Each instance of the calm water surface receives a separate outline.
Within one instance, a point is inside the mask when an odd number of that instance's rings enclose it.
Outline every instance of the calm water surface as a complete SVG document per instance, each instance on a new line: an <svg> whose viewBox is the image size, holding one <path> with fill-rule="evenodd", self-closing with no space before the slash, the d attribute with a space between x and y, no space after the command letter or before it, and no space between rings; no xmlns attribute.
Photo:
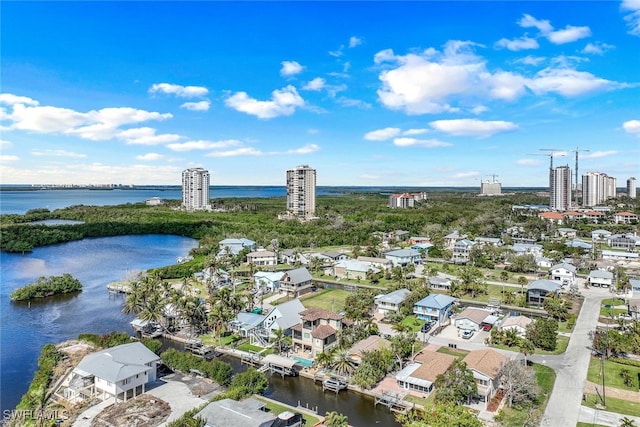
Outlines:
<svg viewBox="0 0 640 427"><path fill-rule="evenodd" d="M43 346L48 343L58 343L86 332L102 334L114 331L132 332L129 322L133 319L121 312L122 297L110 297L106 289L108 283L121 279L134 270L142 270L176 263L176 257L187 255L190 249L197 246L197 240L183 237L166 235L137 235L87 239L39 248L26 255L0 253L0 410L13 409L27 389L37 367L37 359ZM83 283L83 291L73 296L61 296L30 304L24 303L11 303L9 297L12 290L30 283L43 276L59 275L69 272Z"/></svg>

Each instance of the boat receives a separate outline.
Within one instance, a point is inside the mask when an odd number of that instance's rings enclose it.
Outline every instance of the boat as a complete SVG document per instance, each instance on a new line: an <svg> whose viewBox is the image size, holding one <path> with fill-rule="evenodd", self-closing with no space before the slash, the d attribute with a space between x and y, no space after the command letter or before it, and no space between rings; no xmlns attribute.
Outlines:
<svg viewBox="0 0 640 427"><path fill-rule="evenodd" d="M326 379L322 382L323 386L323 390L330 390L336 392L336 393L347 388L348 384L348 383L338 378L335 377L331 377Z"/></svg>

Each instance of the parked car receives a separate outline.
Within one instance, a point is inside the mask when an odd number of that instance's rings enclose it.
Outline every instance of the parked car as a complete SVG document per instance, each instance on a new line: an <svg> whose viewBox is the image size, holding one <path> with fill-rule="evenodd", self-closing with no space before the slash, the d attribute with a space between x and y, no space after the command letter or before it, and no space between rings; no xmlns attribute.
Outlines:
<svg viewBox="0 0 640 427"><path fill-rule="evenodd" d="M462 337L464 339L469 339L474 335L474 331L470 330L465 330L464 332L463 330Z"/></svg>
<svg viewBox="0 0 640 427"><path fill-rule="evenodd" d="M434 321L427 321L421 328L421 332L424 333L426 333L430 331L435 323Z"/></svg>
<svg viewBox="0 0 640 427"><path fill-rule="evenodd" d="M483 327L483 331L490 331L492 327L492 325L487 323Z"/></svg>

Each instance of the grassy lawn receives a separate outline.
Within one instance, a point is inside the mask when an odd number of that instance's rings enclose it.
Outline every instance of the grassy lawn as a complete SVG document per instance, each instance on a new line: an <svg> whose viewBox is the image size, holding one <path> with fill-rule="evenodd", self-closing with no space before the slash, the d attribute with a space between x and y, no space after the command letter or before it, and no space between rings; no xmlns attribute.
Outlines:
<svg viewBox="0 0 640 427"><path fill-rule="evenodd" d="M611 306L625 305L625 300L621 298L609 298L604 300L603 300L601 304L604 306L608 305Z"/></svg>
<svg viewBox="0 0 640 427"><path fill-rule="evenodd" d="M258 353L263 352L264 348L254 345L248 343L244 343L236 347L240 350L250 352ZM261 354L268 354L265 352ZM270 350L272 349L267 349Z"/></svg>
<svg viewBox="0 0 640 427"><path fill-rule="evenodd" d="M603 306L600 310L600 316L606 317L610 317L613 315L614 318L618 316L620 314L627 314L628 312L627 308L607 308Z"/></svg>
<svg viewBox="0 0 640 427"><path fill-rule="evenodd" d="M210 345L219 346L217 345L228 346L232 344L232 343L241 339L238 335L233 334L226 336L222 337L222 339L219 339L218 336L212 333L208 333L210 334L202 335L199 337L205 345Z"/></svg>
<svg viewBox="0 0 640 427"><path fill-rule="evenodd" d="M599 424L586 423L582 422L578 422L576 426L577 427L607 427L607 426Z"/></svg>
<svg viewBox="0 0 640 427"><path fill-rule="evenodd" d="M404 318L401 323L404 325L406 325L411 328L411 331L415 332L419 332L422 326L425 322L425 321L417 319L415 315L411 315Z"/></svg>
<svg viewBox="0 0 640 427"><path fill-rule="evenodd" d="M543 350L538 348L535 349L534 354L554 355L561 354L565 352L569 342L569 337L562 336L558 336L557 341L557 345L556 350L552 351ZM519 347L511 347L501 344L491 344L491 347L501 349L515 351L519 351Z"/></svg>
<svg viewBox="0 0 640 427"><path fill-rule="evenodd" d="M405 397L405 400L409 402L414 403L418 405L421 405L426 408L433 406L435 403L435 393L431 393L430 395L425 398L421 397L414 396L410 394Z"/></svg>
<svg viewBox="0 0 640 427"><path fill-rule="evenodd" d="M460 360L464 358L469 352L465 350L452 349L452 348L442 346L436 352L451 355L455 357Z"/></svg>
<svg viewBox="0 0 640 427"><path fill-rule="evenodd" d="M271 412L276 415L286 411L296 412L295 408L277 404L267 400L263 399L258 396L253 396L257 399L265 403L266 408ZM305 413L302 413L306 426L312 426L320 421L319 418L309 415Z"/></svg>
<svg viewBox="0 0 640 427"><path fill-rule="evenodd" d="M536 406L541 413L544 412L547 402L553 388L556 377L555 372L549 367L538 364L533 364L533 367L536 373L536 378L541 390L539 402ZM517 409L504 407L500 412L499 416L501 425L512 426L520 426L525 424L527 417L529 408Z"/></svg>
<svg viewBox="0 0 640 427"><path fill-rule="evenodd" d="M627 415L636 416L640 416L640 402L633 402L615 398L607 397L606 398L606 411ZM583 405L594 409L596 403L602 403L596 394L586 394L587 398L582 403Z"/></svg>
<svg viewBox="0 0 640 427"><path fill-rule="evenodd" d="M306 294L309 296L304 296L301 300L302 304L307 308L315 307L336 312L344 311L344 302L347 296L351 294L351 292L340 289L326 289L324 290L320 290L314 293Z"/></svg>
<svg viewBox="0 0 640 427"><path fill-rule="evenodd" d="M558 331L561 332L569 333L572 332L573 328L569 328L568 323L567 321L560 321L562 322L558 322Z"/></svg>
<svg viewBox="0 0 640 427"><path fill-rule="evenodd" d="M608 386L623 389L636 391L638 386L638 375L640 372L640 367L636 367L617 363L606 360L604 364L605 372L605 385ZM599 358L592 357L590 362L587 379L597 384L602 384L601 369L601 364ZM619 373L625 368L629 371L634 384L634 387L627 387Z"/></svg>

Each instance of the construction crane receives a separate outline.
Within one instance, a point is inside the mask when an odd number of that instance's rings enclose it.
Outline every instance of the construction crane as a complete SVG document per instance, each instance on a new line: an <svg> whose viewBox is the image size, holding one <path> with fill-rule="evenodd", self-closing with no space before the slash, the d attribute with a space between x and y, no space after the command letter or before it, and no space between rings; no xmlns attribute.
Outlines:
<svg viewBox="0 0 640 427"><path fill-rule="evenodd" d="M579 153L582 152L590 152L590 150L588 149L579 149L577 146L574 150L570 150L575 153L575 185L574 202L577 207L578 183L579 176L578 169L578 165Z"/></svg>
<svg viewBox="0 0 640 427"><path fill-rule="evenodd" d="M541 151L547 151L551 153L547 154L543 154L550 157L550 169L553 169L553 159L554 155L557 156L566 156L566 150L550 148L549 148L538 149Z"/></svg>

